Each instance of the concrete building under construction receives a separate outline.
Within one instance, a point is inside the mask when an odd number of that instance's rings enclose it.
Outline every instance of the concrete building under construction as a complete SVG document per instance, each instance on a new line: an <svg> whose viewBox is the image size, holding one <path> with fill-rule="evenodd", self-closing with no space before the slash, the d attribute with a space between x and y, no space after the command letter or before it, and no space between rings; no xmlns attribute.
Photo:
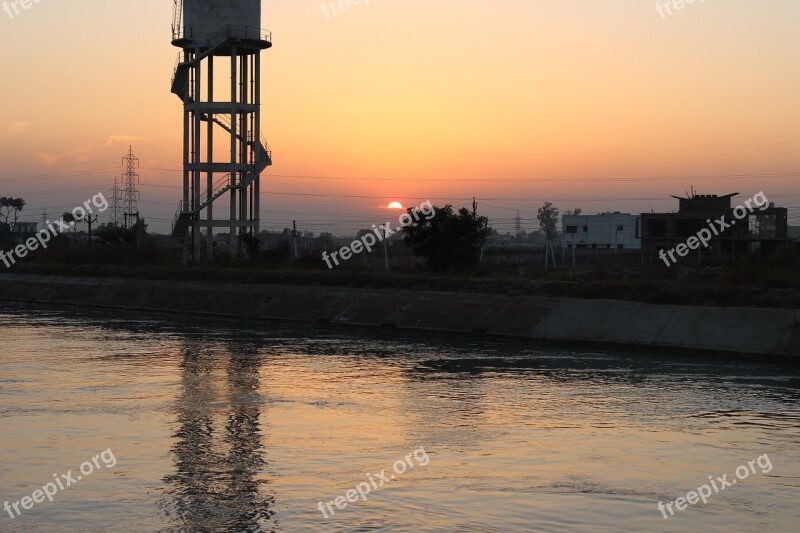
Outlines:
<svg viewBox="0 0 800 533"><path fill-rule="evenodd" d="M237 254L243 249L242 242L247 236L258 237L260 224L260 175L272 162L271 152L261 133L261 52L272 46L270 33L260 29L261 0L175 0L171 43L182 50L176 62L171 89L183 102L183 196L173 223L173 237L183 242L185 260L199 261L204 249L206 261L213 258L214 228L224 228L230 236L230 253ZM205 229L205 243L201 238Z"/></svg>
<svg viewBox="0 0 800 533"><path fill-rule="evenodd" d="M788 210L769 203L748 211L737 223L732 199L739 193L734 193L721 196L693 194L687 197L672 196L679 201L678 213L642 213L641 218L641 239L643 252L654 254L663 249L669 250L686 241L721 217L725 217L730 227L719 230L709 243L709 248L697 252L719 256L728 256L732 260L741 255L756 252L769 252L790 242L788 235Z"/></svg>

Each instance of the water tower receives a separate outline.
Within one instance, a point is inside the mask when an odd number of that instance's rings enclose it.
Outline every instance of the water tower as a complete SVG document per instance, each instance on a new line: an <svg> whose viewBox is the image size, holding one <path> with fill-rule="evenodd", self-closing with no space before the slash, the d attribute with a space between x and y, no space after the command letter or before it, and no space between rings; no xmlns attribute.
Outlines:
<svg viewBox="0 0 800 533"><path fill-rule="evenodd" d="M272 163L271 153L261 134L261 51L271 47L271 34L261 29L261 0L175 0L171 44L182 49L177 60L172 81L172 92L182 99L184 105L183 170L183 197L173 224L173 237L184 242L184 259L200 260L201 228L206 228L206 258L212 259L214 228L227 228L230 236L230 252L235 254L241 251L243 236L259 237L260 175Z"/></svg>

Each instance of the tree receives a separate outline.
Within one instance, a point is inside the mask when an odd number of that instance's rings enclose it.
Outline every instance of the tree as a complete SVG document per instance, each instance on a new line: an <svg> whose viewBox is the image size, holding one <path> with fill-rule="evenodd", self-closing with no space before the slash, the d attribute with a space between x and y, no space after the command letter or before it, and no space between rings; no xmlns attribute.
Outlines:
<svg viewBox="0 0 800 533"><path fill-rule="evenodd" d="M0 197L0 219L13 230L17 222L19 214L23 209L26 203L24 199L9 197Z"/></svg>
<svg viewBox="0 0 800 533"><path fill-rule="evenodd" d="M254 260L258 257L261 244L260 238L257 236L249 234L245 234L240 237L240 240L247 255L248 259Z"/></svg>
<svg viewBox="0 0 800 533"><path fill-rule="evenodd" d="M117 227L110 223L100 227L96 232L96 240L101 244L107 246L129 246L135 244L137 240L136 225L134 228L128 229Z"/></svg>
<svg viewBox="0 0 800 533"><path fill-rule="evenodd" d="M335 238L333 234L329 232L322 232L318 238L320 244L322 248L326 250L335 248L336 244Z"/></svg>
<svg viewBox="0 0 800 533"><path fill-rule="evenodd" d="M480 251L491 231L486 217L479 217L463 207L456 214L450 204L440 208L435 207L427 212L435 214L423 216L419 211L408 210L413 222L404 229L404 241L406 245L413 248L416 255L425 258L426 264L436 272L444 272L450 270L465 270L476 267L480 259Z"/></svg>
<svg viewBox="0 0 800 533"><path fill-rule="evenodd" d="M539 222L541 230L549 243L556 239L558 232L557 227L559 219L559 210L553 206L551 202L546 202L543 207L539 208L537 218Z"/></svg>
<svg viewBox="0 0 800 533"><path fill-rule="evenodd" d="M62 221L67 224L71 226L73 233L77 232L77 220L74 215L70 212L64 212L62 215Z"/></svg>
<svg viewBox="0 0 800 533"><path fill-rule="evenodd" d="M553 206L551 202L546 202L538 211L537 218L539 222L542 234L545 236L546 241L545 250L546 248L545 267L547 270L548 262L548 251L551 255L554 268L556 266L552 243L558 238L558 232L559 210Z"/></svg>
<svg viewBox="0 0 800 533"><path fill-rule="evenodd" d="M147 232L148 224L146 223L146 219L142 218L143 219L137 219L137 222L130 228L134 233L136 245L137 244L144 241L147 236Z"/></svg>

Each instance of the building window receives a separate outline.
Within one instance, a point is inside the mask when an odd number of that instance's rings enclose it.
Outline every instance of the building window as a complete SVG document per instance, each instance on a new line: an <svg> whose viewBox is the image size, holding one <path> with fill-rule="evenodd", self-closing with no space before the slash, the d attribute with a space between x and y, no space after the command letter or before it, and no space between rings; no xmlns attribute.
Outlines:
<svg viewBox="0 0 800 533"><path fill-rule="evenodd" d="M617 229L617 231L624 231L624 226L618 226Z"/></svg>
<svg viewBox="0 0 800 533"><path fill-rule="evenodd" d="M566 229L566 233L569 234L576 234L577 232L577 226L567 226Z"/></svg>
<svg viewBox="0 0 800 533"><path fill-rule="evenodd" d="M584 233L588 232L588 225L584 225L583 227L583 231Z"/></svg>

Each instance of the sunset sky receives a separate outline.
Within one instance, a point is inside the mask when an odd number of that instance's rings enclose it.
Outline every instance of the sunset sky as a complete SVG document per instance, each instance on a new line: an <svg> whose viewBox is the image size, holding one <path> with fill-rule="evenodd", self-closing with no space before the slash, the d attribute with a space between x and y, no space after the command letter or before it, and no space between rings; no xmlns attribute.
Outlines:
<svg viewBox="0 0 800 533"><path fill-rule="evenodd" d="M585 211L672 211L678 202L668 197L694 189L706 194L739 192L746 198L761 190L774 202L790 208L791 225L800 225L800 3L794 0L709 0L688 5L664 19L650 0L373 0L327 18L318 0L264 1L262 27L273 31L274 48L264 53L264 131L273 151L274 165L263 176L262 229L280 230L296 219L301 230L347 233L388 219L387 203L397 200L412 206L427 200L466 206L474 195L497 229L510 231L517 208L533 230L536 208L549 199L563 210L581 206ZM22 196L28 201L23 220L37 221L45 207L51 215L74 207L97 192L109 190L130 143L141 160L141 210L153 231L166 232L180 197L181 101L168 88L178 50L170 45L172 0L44 0L12 17L0 10L0 196Z"/></svg>

